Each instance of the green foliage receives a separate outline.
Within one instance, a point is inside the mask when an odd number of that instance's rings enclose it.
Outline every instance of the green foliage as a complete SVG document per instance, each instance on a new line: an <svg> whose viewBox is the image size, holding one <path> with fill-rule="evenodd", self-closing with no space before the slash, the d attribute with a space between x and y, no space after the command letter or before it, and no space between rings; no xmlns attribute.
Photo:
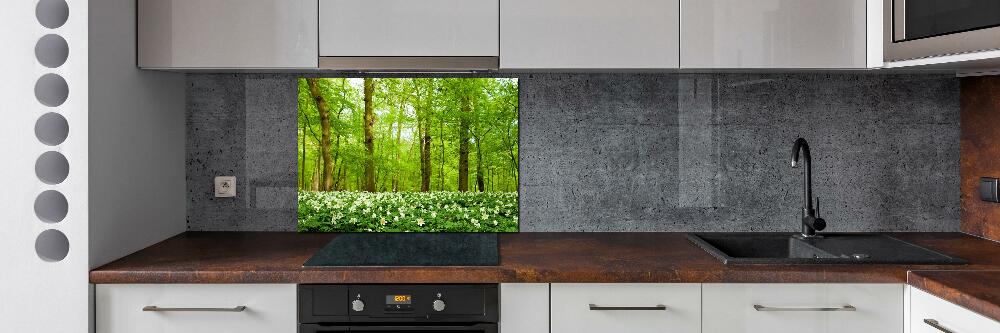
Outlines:
<svg viewBox="0 0 1000 333"><path fill-rule="evenodd" d="M517 80L508 78L379 78L375 80L374 104L375 110L374 137L377 192L394 191L421 191L419 124L424 123L431 140L430 158L431 174L430 191L454 191L458 190L459 124L463 119L470 124L469 180L470 190L474 190L478 164L484 180L484 191L517 192L518 176L518 98ZM364 108L362 78L322 78L318 80L319 89L330 110L331 154L335 156L334 177L335 188L328 190L347 191L364 190L363 167L367 155L363 143L363 118ZM299 188L303 190L321 190L322 177L320 115L305 78L300 78L298 91L299 119L298 146ZM472 100L471 112L462 112L462 97Z"/></svg>
<svg viewBox="0 0 1000 333"><path fill-rule="evenodd" d="M390 193L352 192L320 192L304 191L299 193L298 206L298 231L303 232L518 232L518 210L517 193L465 192L406 192Z"/></svg>

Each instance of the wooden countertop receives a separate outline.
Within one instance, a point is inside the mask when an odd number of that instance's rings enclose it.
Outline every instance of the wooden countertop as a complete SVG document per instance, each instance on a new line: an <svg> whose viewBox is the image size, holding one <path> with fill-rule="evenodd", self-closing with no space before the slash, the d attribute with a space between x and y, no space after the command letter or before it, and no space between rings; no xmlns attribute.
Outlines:
<svg viewBox="0 0 1000 333"><path fill-rule="evenodd" d="M908 284L941 298L981 314L1000 322L1000 270L968 271L941 270L939 271L911 271L908 275Z"/></svg>
<svg viewBox="0 0 1000 333"><path fill-rule="evenodd" d="M769 282L792 283L848 282L905 283L909 270L1000 270L1000 244L960 233L893 233L895 237L968 260L969 265L766 265L726 266L687 240L683 233L525 233L500 235L500 265L488 267L301 267L304 262L336 235L332 234L302 234L286 232L186 232L96 269L89 274L91 283L440 283L561 282L659 282L668 283Z"/></svg>
<svg viewBox="0 0 1000 333"><path fill-rule="evenodd" d="M905 283L1000 321L1000 247L999 243L959 233L891 233L894 237L967 260L968 265L761 265L727 266L687 240L684 233L524 233L499 235L500 265L489 267L302 267L303 263L333 238L336 234L302 234L286 232L186 232L96 269L90 273L90 282L97 284L124 283L434 283L575 282L724 283Z"/></svg>

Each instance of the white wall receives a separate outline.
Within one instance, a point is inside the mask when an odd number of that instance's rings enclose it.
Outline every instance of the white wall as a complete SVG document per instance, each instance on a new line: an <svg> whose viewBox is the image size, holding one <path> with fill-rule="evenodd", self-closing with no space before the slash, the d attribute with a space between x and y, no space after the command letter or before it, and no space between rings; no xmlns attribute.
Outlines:
<svg viewBox="0 0 1000 333"><path fill-rule="evenodd" d="M87 0L67 0L70 15L64 24L53 29L42 26L35 17L37 0L4 1L0 16L0 98L0 332L85 332L88 325L88 208L87 201L88 169L87 160L88 144L87 91L88 59ZM46 68L34 56L35 43L45 34L58 34L67 41L69 52L66 62L55 68ZM43 105L34 97L34 86L39 77L49 73L63 76L70 90L65 102L53 107ZM34 125L40 116L52 111L63 116L69 125L69 134L65 141L53 146L46 145L35 137ZM39 193L47 190L59 191L67 198L68 206L66 217L57 223L44 222L34 214L34 202ZM64 181L47 185L35 176L35 160L45 151L63 154L70 165ZM68 240L68 254L60 260L44 261L35 251L36 238L46 229L53 229L65 235Z"/></svg>
<svg viewBox="0 0 1000 333"><path fill-rule="evenodd" d="M185 146L185 107L183 74L138 70L136 66L135 1L107 0L90 0L90 102L89 106L90 126L90 267L94 268L184 231L186 227Z"/></svg>
<svg viewBox="0 0 1000 333"><path fill-rule="evenodd" d="M138 71L135 67L134 1L100 0L66 0L69 16L63 24L45 28L35 16L38 0L6 1L0 15L0 74L0 188L0 268L0 332L87 332L92 315L88 270L185 230L184 140L184 88L182 75ZM35 57L36 42L46 34L56 34L65 40L69 51L64 63L46 67ZM65 101L47 106L35 99L35 81L49 73L64 78L69 92ZM43 143L35 134L36 121L49 112L65 117L69 130L64 141ZM66 197L65 218L45 222L35 211L36 198L44 191L57 191ZM36 250L38 236L49 232L64 234L69 246L63 257L43 259ZM69 170L47 183L37 176L36 161L43 153L63 155Z"/></svg>

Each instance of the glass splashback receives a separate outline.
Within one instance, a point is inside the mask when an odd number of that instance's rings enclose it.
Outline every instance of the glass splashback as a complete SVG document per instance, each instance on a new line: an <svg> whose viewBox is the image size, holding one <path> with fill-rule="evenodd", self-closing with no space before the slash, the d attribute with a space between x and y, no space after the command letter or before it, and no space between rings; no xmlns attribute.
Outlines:
<svg viewBox="0 0 1000 333"><path fill-rule="evenodd" d="M299 78L298 83L298 231L303 232L517 232L519 228L518 182L519 176L518 81L511 78Z"/></svg>

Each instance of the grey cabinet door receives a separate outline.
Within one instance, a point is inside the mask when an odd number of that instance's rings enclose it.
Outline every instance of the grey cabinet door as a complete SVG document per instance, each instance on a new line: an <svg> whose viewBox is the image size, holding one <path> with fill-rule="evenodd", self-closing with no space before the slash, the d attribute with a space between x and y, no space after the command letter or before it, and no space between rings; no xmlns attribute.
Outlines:
<svg viewBox="0 0 1000 333"><path fill-rule="evenodd" d="M707 69L722 68L866 68L868 31L866 0L801 0L791 1L769 0L681 0L681 68Z"/></svg>
<svg viewBox="0 0 1000 333"><path fill-rule="evenodd" d="M326 57L495 57L499 55L499 0L320 0L320 18L319 47L320 55Z"/></svg>
<svg viewBox="0 0 1000 333"><path fill-rule="evenodd" d="M143 68L211 69L216 68L316 68L318 60L318 0L138 0L138 50L139 66Z"/></svg>
<svg viewBox="0 0 1000 333"><path fill-rule="evenodd" d="M674 69L678 68L679 11L678 0L504 0L501 4L501 68L510 69Z"/></svg>

